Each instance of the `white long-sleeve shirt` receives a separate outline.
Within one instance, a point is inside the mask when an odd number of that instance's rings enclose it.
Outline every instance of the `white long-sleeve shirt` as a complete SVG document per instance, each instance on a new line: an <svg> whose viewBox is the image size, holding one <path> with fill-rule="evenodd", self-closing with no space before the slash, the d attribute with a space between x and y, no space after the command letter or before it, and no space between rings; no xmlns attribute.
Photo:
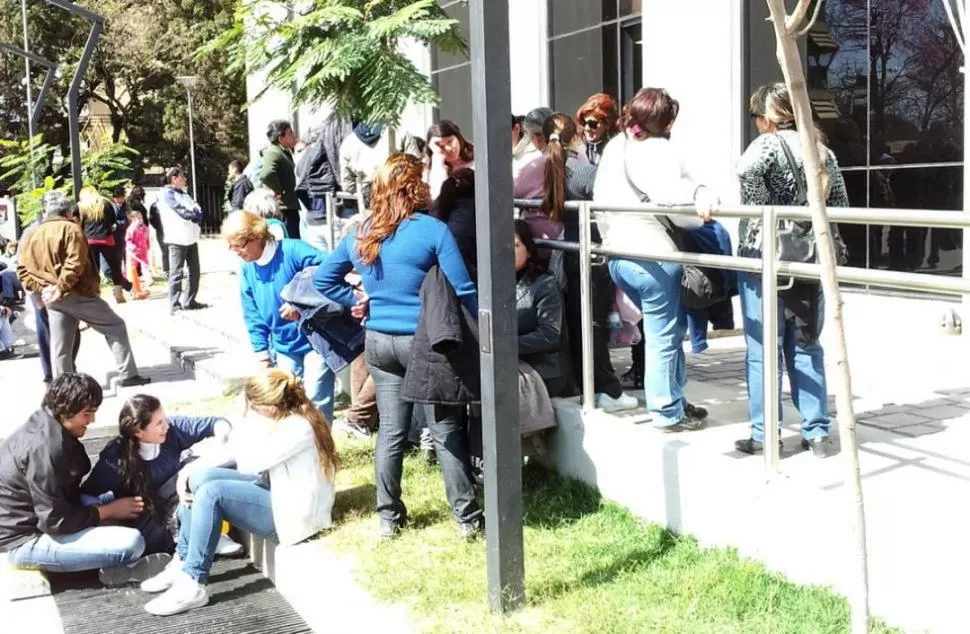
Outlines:
<svg viewBox="0 0 970 634"><path fill-rule="evenodd" d="M612 205L635 205L641 203L641 194L645 194L651 203L674 205L692 204L698 187L676 145L667 139L654 137L639 141L621 134L610 141L604 151L598 167L593 196L594 202ZM646 249L658 251L675 251L676 247L659 221L654 216L614 212L600 213L598 222L604 245L608 248L634 252ZM682 218L677 217L677 225L684 226Z"/></svg>

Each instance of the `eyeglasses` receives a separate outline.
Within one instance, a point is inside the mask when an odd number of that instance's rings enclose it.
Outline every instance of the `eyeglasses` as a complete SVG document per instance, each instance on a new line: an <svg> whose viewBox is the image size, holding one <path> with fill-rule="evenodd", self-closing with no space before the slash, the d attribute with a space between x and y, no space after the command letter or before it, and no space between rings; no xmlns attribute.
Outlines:
<svg viewBox="0 0 970 634"><path fill-rule="evenodd" d="M596 119L587 119L583 121L583 127L590 129L595 129L600 126L602 122Z"/></svg>
<svg viewBox="0 0 970 634"><path fill-rule="evenodd" d="M241 243L234 243L230 242L228 245L229 250L238 252L244 250L253 239L248 239Z"/></svg>
<svg viewBox="0 0 970 634"><path fill-rule="evenodd" d="M750 113L750 115L749 115L752 120L755 120L762 117L763 115L755 113Z"/></svg>

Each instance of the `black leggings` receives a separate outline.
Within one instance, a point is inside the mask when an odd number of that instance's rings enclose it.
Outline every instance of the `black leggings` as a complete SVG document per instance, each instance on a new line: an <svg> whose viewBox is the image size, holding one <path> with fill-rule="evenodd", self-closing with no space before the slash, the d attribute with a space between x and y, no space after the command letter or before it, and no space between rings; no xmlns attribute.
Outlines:
<svg viewBox="0 0 970 634"><path fill-rule="evenodd" d="M91 260L95 270L100 270L100 259L103 258L107 264L111 281L114 286L121 286L127 291L131 291L131 283L123 276L120 252L117 246L113 244L90 244L89 249Z"/></svg>

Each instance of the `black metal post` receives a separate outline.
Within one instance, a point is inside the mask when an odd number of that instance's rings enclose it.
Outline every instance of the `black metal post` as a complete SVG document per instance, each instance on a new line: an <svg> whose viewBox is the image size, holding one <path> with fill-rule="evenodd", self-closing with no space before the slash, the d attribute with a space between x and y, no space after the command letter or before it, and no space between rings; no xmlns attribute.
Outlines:
<svg viewBox="0 0 970 634"><path fill-rule="evenodd" d="M31 125L29 126L36 130L42 110L57 70L58 64L49 60L44 57L23 49L10 45L0 43L0 50L23 57L36 64L45 67L47 70L42 88L35 101L29 114Z"/></svg>
<svg viewBox="0 0 970 634"><path fill-rule="evenodd" d="M78 101L80 86L86 75L90 60L97 45L104 25L104 18L96 14L74 4L69 0L47 0L47 2L91 22L91 29L83 51L70 85L68 95L68 106L69 134L71 142L73 189L76 198L83 184L82 180Z"/></svg>
<svg viewBox="0 0 970 634"><path fill-rule="evenodd" d="M511 167L509 16L507 0L473 0L469 3L473 125L476 144L476 200L480 314L479 318L481 353L482 405L484 446L488 587L490 608L498 613L517 609L524 605L524 575L521 441L518 422L518 355L514 275L512 174Z"/></svg>

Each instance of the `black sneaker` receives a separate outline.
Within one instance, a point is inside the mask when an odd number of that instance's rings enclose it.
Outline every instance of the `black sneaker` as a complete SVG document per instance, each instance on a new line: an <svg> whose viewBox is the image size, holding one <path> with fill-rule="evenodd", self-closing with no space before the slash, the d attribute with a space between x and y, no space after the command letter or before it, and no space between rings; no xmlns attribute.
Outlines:
<svg viewBox="0 0 970 634"><path fill-rule="evenodd" d="M750 455L755 455L763 453L764 443L750 438L735 441L735 446L736 450L742 453ZM778 443L779 455L783 452L783 442L779 439Z"/></svg>
<svg viewBox="0 0 970 634"><path fill-rule="evenodd" d="M680 421L673 425L666 426L659 428L663 431L669 433L677 433L687 431L697 431L704 428L708 425L705 421L689 416L685 413L684 417Z"/></svg>
<svg viewBox="0 0 970 634"><path fill-rule="evenodd" d="M836 453L834 449L830 438L826 436L812 439L813 440L801 439L801 448L805 450L811 449L815 458L826 458L830 457Z"/></svg>
<svg viewBox="0 0 970 634"><path fill-rule="evenodd" d="M140 386L145 385L151 383L152 379L150 378L138 375L126 378L120 381L120 387L129 387Z"/></svg>
<svg viewBox="0 0 970 634"><path fill-rule="evenodd" d="M695 405L688 402L684 407L684 412L685 416L699 420L707 419L709 413L707 409L701 406Z"/></svg>
<svg viewBox="0 0 970 634"><path fill-rule="evenodd" d="M190 311L206 309L210 305L199 302L193 302L189 304L182 307L183 310Z"/></svg>

